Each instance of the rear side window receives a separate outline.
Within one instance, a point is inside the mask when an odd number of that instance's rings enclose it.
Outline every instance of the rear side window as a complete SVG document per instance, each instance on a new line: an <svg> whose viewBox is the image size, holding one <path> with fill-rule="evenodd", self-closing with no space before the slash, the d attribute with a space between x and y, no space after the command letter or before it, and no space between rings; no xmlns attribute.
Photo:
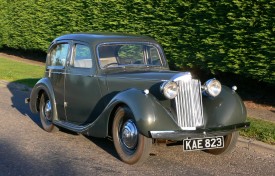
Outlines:
<svg viewBox="0 0 275 176"><path fill-rule="evenodd" d="M83 68L92 68L92 61L91 57L92 59L90 48L88 46L80 44L76 44L74 50L74 61L73 65L74 67Z"/></svg>
<svg viewBox="0 0 275 176"><path fill-rule="evenodd" d="M53 47L50 53L49 64L49 66L65 66L66 60L68 54L69 48L69 44L57 44L57 45Z"/></svg>

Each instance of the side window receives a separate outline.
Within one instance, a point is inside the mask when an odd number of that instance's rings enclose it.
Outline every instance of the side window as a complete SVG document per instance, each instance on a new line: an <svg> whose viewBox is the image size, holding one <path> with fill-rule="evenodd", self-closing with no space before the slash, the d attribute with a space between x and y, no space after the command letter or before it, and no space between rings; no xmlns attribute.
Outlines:
<svg viewBox="0 0 275 176"><path fill-rule="evenodd" d="M90 48L88 46L80 44L76 44L75 46L74 53L74 60L73 65L74 67L83 68L92 68L92 58Z"/></svg>
<svg viewBox="0 0 275 176"><path fill-rule="evenodd" d="M52 49L50 53L49 66L65 66L66 59L68 54L69 48L69 44L59 44L57 45Z"/></svg>

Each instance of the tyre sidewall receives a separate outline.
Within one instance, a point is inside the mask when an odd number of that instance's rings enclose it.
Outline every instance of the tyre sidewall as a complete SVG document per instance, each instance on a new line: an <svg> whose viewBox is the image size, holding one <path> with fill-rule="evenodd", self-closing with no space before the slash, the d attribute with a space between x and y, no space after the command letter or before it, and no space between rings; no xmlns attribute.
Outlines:
<svg viewBox="0 0 275 176"><path fill-rule="evenodd" d="M138 136L138 142L135 151L130 151L123 147L123 145L120 139L119 132L120 124L124 122L128 119L130 119L135 120L133 119L133 115L130 110L130 109L126 107L122 107L117 110L116 113L113 123L112 134L113 132L113 139L116 150L122 161L129 164L133 164L142 163L149 155L148 148L151 148L150 144L150 140L152 146L152 140L146 137L139 133Z"/></svg>
<svg viewBox="0 0 275 176"><path fill-rule="evenodd" d="M239 131L235 131L225 136L224 137L224 148L215 149L205 150L205 152L215 155L223 155L231 152L235 149L237 141L238 141Z"/></svg>
<svg viewBox="0 0 275 176"><path fill-rule="evenodd" d="M53 123L47 120L44 114L44 107L46 103L46 101L50 100L49 101L51 102L51 106L52 104L53 106L52 101L48 95L46 94L42 94L41 99L40 97L40 102L39 106L40 110L40 118L42 126L43 129L48 132L51 132L56 130L56 128L53 124ZM53 113L52 111L52 115L53 116ZM52 117L52 119L54 118Z"/></svg>

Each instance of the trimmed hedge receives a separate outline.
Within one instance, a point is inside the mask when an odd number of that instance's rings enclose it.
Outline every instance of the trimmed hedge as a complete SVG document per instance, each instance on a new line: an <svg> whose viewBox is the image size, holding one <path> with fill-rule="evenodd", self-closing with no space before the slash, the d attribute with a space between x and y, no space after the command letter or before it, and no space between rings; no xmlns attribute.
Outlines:
<svg viewBox="0 0 275 176"><path fill-rule="evenodd" d="M219 1L207 0L150 0L146 1L140 0L64 0L22 0L18 1L12 0L0 0L0 46L30 50L39 50L46 51L49 44L54 38L62 34L74 32L85 32L102 31L119 32L141 34L150 36L156 39L164 47L169 63L178 69L193 68L200 68L205 70L209 70L213 73L224 72L228 72L239 74L259 80L275 84L275 66L274 53L275 49L274 32L274 2L270 0L247 1L243 0L223 0Z"/></svg>

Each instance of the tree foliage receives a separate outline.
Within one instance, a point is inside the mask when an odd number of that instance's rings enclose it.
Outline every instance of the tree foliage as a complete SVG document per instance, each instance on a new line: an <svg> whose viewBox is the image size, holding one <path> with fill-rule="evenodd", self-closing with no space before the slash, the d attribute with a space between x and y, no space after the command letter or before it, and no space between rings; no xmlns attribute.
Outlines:
<svg viewBox="0 0 275 176"><path fill-rule="evenodd" d="M275 84L275 66L274 53L275 49L274 32L274 7L275 3L270 0L247 1L243 0L222 0L218 1L208 0L149 0L147 1L139 0L22 0L18 1L12 0L0 0L0 27L0 47L4 46L29 50L41 50L45 51L52 40L58 36L66 33L77 32L87 32L102 31L131 33L147 35L156 39L164 48L170 64L176 66L179 70L188 67L193 68L193 67L210 70L212 73L221 72L229 72L239 74Z"/></svg>

